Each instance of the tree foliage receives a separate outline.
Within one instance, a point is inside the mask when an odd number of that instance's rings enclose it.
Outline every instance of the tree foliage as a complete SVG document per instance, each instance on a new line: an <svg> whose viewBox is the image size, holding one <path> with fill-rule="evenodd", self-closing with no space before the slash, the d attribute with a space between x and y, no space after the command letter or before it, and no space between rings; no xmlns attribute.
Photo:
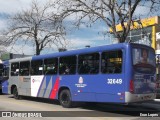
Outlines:
<svg viewBox="0 0 160 120"><path fill-rule="evenodd" d="M44 5L40 5L38 2L34 1L33 1L31 5L31 8L27 10L23 10L15 15L10 17L10 23L8 28L5 32L5 34L7 37L7 41L12 44L19 40L23 40L23 42L32 44L35 46L36 50L36 55L39 55L42 50L46 47L53 47L53 45L54 45L61 48L66 48L67 43L64 37L65 35L65 29L62 22L59 18L59 17L60 16L53 12L54 7L55 9L55 4L52 4L48 2Z"/></svg>
<svg viewBox="0 0 160 120"><path fill-rule="evenodd" d="M134 16L135 10L138 8L136 7L146 6L150 8L150 12L152 12L158 8L159 6L160 1L156 0L58 0L57 3L58 4L62 7L59 8L62 10L62 16L65 18L72 15L73 14L77 14L78 17L76 17L77 20L75 24L77 27L81 24L85 22L89 23L91 25L97 21L99 20L103 22L106 26L106 28L111 28L111 30L116 38L118 39L118 42L130 42L126 40L126 38L130 30L130 26L131 26L133 21L136 20L137 20L137 16ZM122 32L118 32L116 28L116 26L117 24L121 24L122 30Z"/></svg>

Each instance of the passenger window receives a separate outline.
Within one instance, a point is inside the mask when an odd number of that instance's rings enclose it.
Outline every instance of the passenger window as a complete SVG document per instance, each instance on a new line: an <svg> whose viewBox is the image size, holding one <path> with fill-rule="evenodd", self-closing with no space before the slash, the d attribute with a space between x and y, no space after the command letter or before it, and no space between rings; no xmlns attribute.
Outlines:
<svg viewBox="0 0 160 120"><path fill-rule="evenodd" d="M4 71L5 65L4 65L0 63L0 76L3 76L4 75Z"/></svg>
<svg viewBox="0 0 160 120"><path fill-rule="evenodd" d="M98 74L99 72L99 53L93 53L91 54L79 55L78 60L78 73L81 74Z"/></svg>
<svg viewBox="0 0 160 120"><path fill-rule="evenodd" d="M35 61L31 61L31 72L30 70L31 74L32 75L42 75L43 73L43 61L41 60L37 60Z"/></svg>
<svg viewBox="0 0 160 120"><path fill-rule="evenodd" d="M101 69L102 73L107 73L105 74L114 73L121 73L122 71L122 51L120 50L116 51L103 52L102 55L101 65L102 65Z"/></svg>
<svg viewBox="0 0 160 120"><path fill-rule="evenodd" d="M4 77L9 77L9 66L4 65L3 76Z"/></svg>
<svg viewBox="0 0 160 120"><path fill-rule="evenodd" d="M19 71L21 76L28 76L29 74L30 62L28 61L24 61L26 62L20 62L20 71Z"/></svg>
<svg viewBox="0 0 160 120"><path fill-rule="evenodd" d="M75 74L76 72L76 56L70 56L66 57L62 57L60 58L59 71L60 74Z"/></svg>
<svg viewBox="0 0 160 120"><path fill-rule="evenodd" d="M45 59L44 62L44 74L48 75L57 74L58 66L58 58L53 58L49 59Z"/></svg>
<svg viewBox="0 0 160 120"><path fill-rule="evenodd" d="M11 76L18 76L19 74L19 63L11 63Z"/></svg>

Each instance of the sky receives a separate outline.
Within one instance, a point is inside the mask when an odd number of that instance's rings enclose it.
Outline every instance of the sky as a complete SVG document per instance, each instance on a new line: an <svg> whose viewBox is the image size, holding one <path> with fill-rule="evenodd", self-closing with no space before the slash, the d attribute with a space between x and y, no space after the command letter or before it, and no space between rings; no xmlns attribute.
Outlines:
<svg viewBox="0 0 160 120"><path fill-rule="evenodd" d="M103 31L108 31L108 27L103 24L99 22L98 22L91 27L92 28L88 28L85 26L81 26L80 29L72 30L67 34L66 39L68 40L70 44L67 49L71 50L72 49L84 48L85 46L90 45L91 47L98 46L111 43L109 36L105 36L99 33L105 32ZM33 0L0 0L0 30L5 29L7 26L7 16L12 15L23 9L28 9L31 4L31 1ZM33 55L35 54L35 50L33 46L31 45L22 46L18 44L13 45L15 46L3 47L9 52L19 54ZM144 7L139 7L134 14L139 15L140 13L141 10L141 14L145 14L147 9ZM45 54L58 51L57 50L57 48L51 48L53 49L48 48L41 52L43 53L41 54ZM41 3L45 3L46 0L37 0ZM74 17L73 15L72 17Z"/></svg>

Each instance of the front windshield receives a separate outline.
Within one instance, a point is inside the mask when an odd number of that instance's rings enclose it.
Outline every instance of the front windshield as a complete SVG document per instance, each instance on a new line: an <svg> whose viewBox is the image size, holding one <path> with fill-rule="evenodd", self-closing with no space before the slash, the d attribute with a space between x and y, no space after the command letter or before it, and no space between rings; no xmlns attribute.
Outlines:
<svg viewBox="0 0 160 120"><path fill-rule="evenodd" d="M143 72L147 73L154 72L154 69L156 65L155 62L155 54L153 50L144 48L133 48L132 54L133 56L133 66L137 72Z"/></svg>

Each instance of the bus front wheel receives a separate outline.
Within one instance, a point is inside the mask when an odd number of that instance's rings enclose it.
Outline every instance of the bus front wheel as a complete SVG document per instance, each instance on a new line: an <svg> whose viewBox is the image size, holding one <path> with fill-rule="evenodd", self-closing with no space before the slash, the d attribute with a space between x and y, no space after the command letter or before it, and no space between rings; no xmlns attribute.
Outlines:
<svg viewBox="0 0 160 120"><path fill-rule="evenodd" d="M20 97L18 93L17 87L16 86L13 90L13 95L15 99L20 99Z"/></svg>
<svg viewBox="0 0 160 120"><path fill-rule="evenodd" d="M68 89L64 89L66 90L62 90L60 93L59 98L60 103L64 108L68 108L72 107L71 95L69 90Z"/></svg>

